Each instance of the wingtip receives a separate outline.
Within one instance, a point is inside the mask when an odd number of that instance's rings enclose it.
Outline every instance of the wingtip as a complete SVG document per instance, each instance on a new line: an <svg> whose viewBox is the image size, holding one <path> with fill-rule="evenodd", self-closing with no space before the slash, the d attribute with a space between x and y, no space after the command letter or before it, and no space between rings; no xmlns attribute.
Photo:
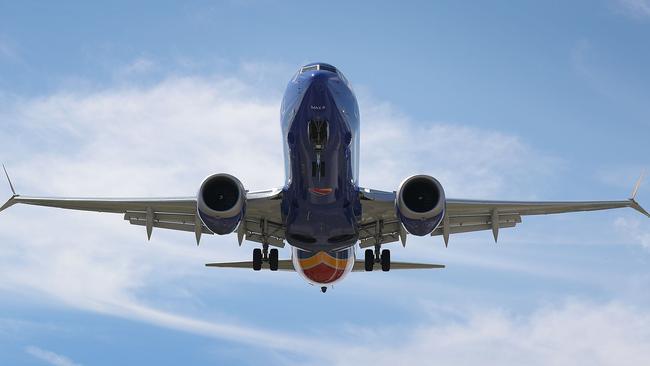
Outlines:
<svg viewBox="0 0 650 366"><path fill-rule="evenodd" d="M635 200L640 186L645 176L646 172L645 170L643 171L642 171L634 186L633 190L630 197L630 200L634 201Z"/></svg>
<svg viewBox="0 0 650 366"><path fill-rule="evenodd" d="M650 218L650 213L649 213L637 202L633 199L630 199L631 205L630 203L630 207L631 207L647 217Z"/></svg>
<svg viewBox="0 0 650 366"><path fill-rule="evenodd" d="M7 180L9 184L11 190L14 196L16 196L17 195L14 187L7 171L4 163L3 162L2 166Z"/></svg>
<svg viewBox="0 0 650 366"><path fill-rule="evenodd" d="M15 193L9 200L0 207L0 212L1 212L8 208L12 206L16 203L15 198L19 195L15 195Z"/></svg>
<svg viewBox="0 0 650 366"><path fill-rule="evenodd" d="M634 209L644 215L650 218L650 213L649 213L636 201L636 197L639 189L646 174L646 170L643 170L640 175L635 184L630 197L629 199L630 203L630 207Z"/></svg>

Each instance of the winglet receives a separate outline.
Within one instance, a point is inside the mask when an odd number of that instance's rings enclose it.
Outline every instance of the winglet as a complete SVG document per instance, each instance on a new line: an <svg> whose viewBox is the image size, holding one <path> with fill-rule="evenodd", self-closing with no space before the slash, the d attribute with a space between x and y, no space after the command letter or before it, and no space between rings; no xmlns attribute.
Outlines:
<svg viewBox="0 0 650 366"><path fill-rule="evenodd" d="M16 195L16 192L9 176L5 166L6 165L2 164L3 169L6 177L8 181L9 185L14 196Z"/></svg>
<svg viewBox="0 0 650 366"><path fill-rule="evenodd" d="M643 171L636 182L631 195L630 198L630 200L635 200L638 190L645 176L645 171Z"/></svg>
<svg viewBox="0 0 650 366"><path fill-rule="evenodd" d="M8 174L6 168L4 164L2 164L3 169L6 177L8 181L10 187L13 194L11 198L0 207L0 212L1 212L8 208L12 206L16 203L15 198L18 196Z"/></svg>

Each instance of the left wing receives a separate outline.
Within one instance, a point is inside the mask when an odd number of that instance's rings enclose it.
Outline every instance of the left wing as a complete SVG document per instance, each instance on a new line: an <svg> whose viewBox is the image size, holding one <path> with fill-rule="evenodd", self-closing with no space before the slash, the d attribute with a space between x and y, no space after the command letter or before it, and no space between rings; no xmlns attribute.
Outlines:
<svg viewBox="0 0 650 366"><path fill-rule="evenodd" d="M442 223L430 235L442 235L446 245L451 234L485 230L491 230L496 242L499 229L513 227L522 221L522 216L601 210L629 207L634 209L649 217L650 215L635 200L636 191L638 187L638 182L631 198L626 200L612 201L569 201L547 202L521 201L491 201L452 199L446 199L446 212ZM368 189L361 189L362 199L363 215L361 227L360 244L362 248L401 240L405 245L406 233L395 213L395 192L386 192Z"/></svg>

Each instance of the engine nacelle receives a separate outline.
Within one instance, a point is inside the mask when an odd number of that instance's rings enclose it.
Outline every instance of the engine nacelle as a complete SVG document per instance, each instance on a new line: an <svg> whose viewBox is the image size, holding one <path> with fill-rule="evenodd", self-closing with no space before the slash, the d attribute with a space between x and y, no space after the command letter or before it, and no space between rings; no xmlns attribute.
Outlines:
<svg viewBox="0 0 650 366"><path fill-rule="evenodd" d="M213 232L220 235L227 234L233 232L244 215L246 206L246 193L241 182L236 178L228 174L221 173L212 175L205 179L199 190L197 200L197 211L204 224Z"/></svg>
<svg viewBox="0 0 650 366"><path fill-rule="evenodd" d="M414 235L421 236L429 234L436 229L444 217L445 211L445 195L442 185L434 178L427 175L416 175L405 179L401 184L397 192L396 203L397 215L408 232Z"/></svg>

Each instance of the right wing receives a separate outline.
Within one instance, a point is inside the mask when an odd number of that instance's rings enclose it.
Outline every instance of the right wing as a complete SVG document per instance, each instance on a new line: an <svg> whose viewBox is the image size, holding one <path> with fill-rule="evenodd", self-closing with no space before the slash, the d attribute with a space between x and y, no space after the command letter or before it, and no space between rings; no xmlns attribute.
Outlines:
<svg viewBox="0 0 650 366"><path fill-rule="evenodd" d="M132 224L146 227L147 235L150 239L153 228L158 228L194 232L198 244L202 234L213 234L202 222L196 213L197 205L195 197L160 198L72 198L32 197L18 195L14 194L0 209L2 211L16 204L22 204L85 211L117 213L123 214L125 220ZM246 192L246 214L237 230L240 245L244 238L251 241L266 242L273 246L284 247L284 241L280 207L282 188L253 192Z"/></svg>

